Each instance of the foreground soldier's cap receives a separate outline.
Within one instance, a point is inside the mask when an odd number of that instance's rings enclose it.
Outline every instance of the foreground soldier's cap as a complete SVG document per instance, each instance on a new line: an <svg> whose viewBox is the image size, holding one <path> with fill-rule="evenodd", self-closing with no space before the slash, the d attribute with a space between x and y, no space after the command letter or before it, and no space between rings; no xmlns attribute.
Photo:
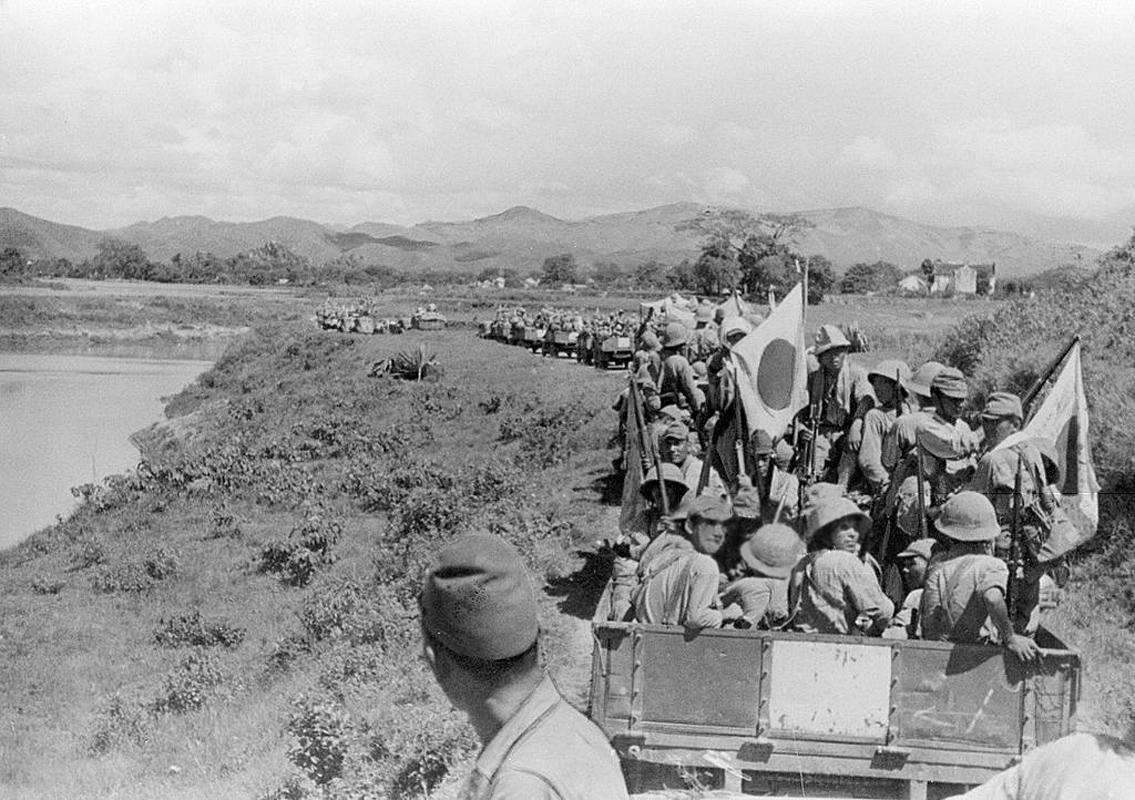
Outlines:
<svg viewBox="0 0 1135 800"><path fill-rule="evenodd" d="M685 492L689 488L685 482L681 470L674 464L667 462L661 464L662 480L667 484L679 487ZM657 471L652 467L646 474L640 486L640 493L644 496L648 496L650 490L654 488L658 482Z"/></svg>
<svg viewBox="0 0 1135 800"><path fill-rule="evenodd" d="M982 418L991 420L996 419L1012 418L1023 419L1022 403L1019 397L1013 393L1002 391L996 391L989 395L981 415Z"/></svg>
<svg viewBox="0 0 1135 800"><path fill-rule="evenodd" d="M932 538L922 538L910 542L904 550L897 554L896 558L901 559L901 558L920 557L929 562L932 556L933 550L936 544L936 540Z"/></svg>
<svg viewBox="0 0 1135 800"><path fill-rule="evenodd" d="M751 569L773 578L787 578L796 564L805 553L806 548L799 535L788 525L777 523L761 526L750 539L741 545L740 552L742 559Z"/></svg>
<svg viewBox="0 0 1135 800"><path fill-rule="evenodd" d="M662 346L668 348L682 346L688 342L689 335L686 326L679 322L670 322L665 327L662 337Z"/></svg>
<svg viewBox="0 0 1135 800"><path fill-rule="evenodd" d="M668 424L662 433L661 438L668 441L673 441L684 442L688 440L690 432L689 427L684 423L675 421Z"/></svg>
<svg viewBox="0 0 1135 800"><path fill-rule="evenodd" d="M960 541L991 541L999 537L1001 530L994 508L988 498L977 492L968 490L960 492L948 499L941 509L934 524L938 531L945 536Z"/></svg>
<svg viewBox="0 0 1135 800"><path fill-rule="evenodd" d="M903 384L908 393L915 394L925 397L929 397L931 393L931 384L941 370L946 369L945 365L935 361L929 361L919 367Z"/></svg>
<svg viewBox="0 0 1135 800"><path fill-rule="evenodd" d="M911 371L908 365L903 361L896 359L889 359L878 363L868 371L868 380L878 377L897 382L904 387L911 377Z"/></svg>
<svg viewBox="0 0 1135 800"><path fill-rule="evenodd" d="M805 539L810 541L815 535L828 525L846 517L853 517L861 536L866 535L871 525L871 520L851 499L844 497L835 497L818 502L805 512Z"/></svg>
<svg viewBox="0 0 1135 800"><path fill-rule="evenodd" d="M689 504L686 513L687 519L698 519L717 522L727 522L733 517L733 510L728 497L707 493L694 498Z"/></svg>
<svg viewBox="0 0 1135 800"><path fill-rule="evenodd" d="M837 325L822 325L818 330L815 337L815 345L813 351L814 355L819 355L830 350L837 348L846 348L850 349L851 343L846 337L842 330Z"/></svg>
<svg viewBox="0 0 1135 800"><path fill-rule="evenodd" d="M490 534L471 534L458 537L443 548L426 575L419 600L423 626L449 650L466 657L493 661L514 657L528 650L536 641L538 634L537 605L533 581L515 548L498 536Z"/></svg>
<svg viewBox="0 0 1135 800"><path fill-rule="evenodd" d="M964 376L959 369L949 367L943 367L934 378L931 384L931 390L937 390L948 397L956 399L965 399L968 395L968 385Z"/></svg>
<svg viewBox="0 0 1135 800"><path fill-rule="evenodd" d="M690 413L686 410L675 404L669 404L659 409L659 415L672 421L685 422L690 419Z"/></svg>
<svg viewBox="0 0 1135 800"><path fill-rule="evenodd" d="M719 328L719 341L723 344L727 344L728 340L731 335L739 332L743 335L747 335L753 331L751 323L739 316L727 316L721 322Z"/></svg>

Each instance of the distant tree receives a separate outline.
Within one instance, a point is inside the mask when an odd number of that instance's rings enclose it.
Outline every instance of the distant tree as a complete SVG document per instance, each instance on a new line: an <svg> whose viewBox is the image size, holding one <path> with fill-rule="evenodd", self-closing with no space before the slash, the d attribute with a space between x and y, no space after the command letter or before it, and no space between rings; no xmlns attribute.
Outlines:
<svg viewBox="0 0 1135 800"><path fill-rule="evenodd" d="M924 277L928 282L928 284L932 284L935 270L934 261L925 258L921 264L921 270Z"/></svg>
<svg viewBox="0 0 1135 800"><path fill-rule="evenodd" d="M876 292L896 286L902 278L902 271L898 266L886 261L877 261L872 263L860 262L852 265L838 282L838 288L840 292L850 294L864 294Z"/></svg>
<svg viewBox="0 0 1135 800"><path fill-rule="evenodd" d="M741 274L741 269L736 259L718 251L710 249L706 249L694 264L692 271L695 284L695 290L701 294L718 295L724 291L734 289L738 284Z"/></svg>
<svg viewBox="0 0 1135 800"><path fill-rule="evenodd" d="M821 304L825 297L830 294L836 282L836 276L834 267L828 259L821 255L808 256L807 263L809 274L808 295L807 302L811 305Z"/></svg>
<svg viewBox="0 0 1135 800"><path fill-rule="evenodd" d="M13 247L8 247L0 251L0 277L23 277L27 271L27 263L21 251Z"/></svg>
<svg viewBox="0 0 1135 800"><path fill-rule="evenodd" d="M573 254L568 253L546 258L543 263L540 279L541 285L550 286L556 286L577 282L577 266Z"/></svg>
<svg viewBox="0 0 1135 800"><path fill-rule="evenodd" d="M113 238L99 242L97 255L89 262L90 277L101 278L122 278L134 280L148 280L157 265L153 264L141 247L136 244Z"/></svg>
<svg viewBox="0 0 1135 800"><path fill-rule="evenodd" d="M697 287L697 279L695 275L694 266L688 259L684 259L679 263L666 272L667 282L670 288L679 291L696 291Z"/></svg>
<svg viewBox="0 0 1135 800"><path fill-rule="evenodd" d="M607 260L603 260L594 264L593 271L593 280L596 285L604 287L610 287L619 285L626 280L627 274L617 263Z"/></svg>
<svg viewBox="0 0 1135 800"><path fill-rule="evenodd" d="M656 259L649 259L636 266L633 273L633 283L635 288L644 289L667 289L670 283L669 269Z"/></svg>

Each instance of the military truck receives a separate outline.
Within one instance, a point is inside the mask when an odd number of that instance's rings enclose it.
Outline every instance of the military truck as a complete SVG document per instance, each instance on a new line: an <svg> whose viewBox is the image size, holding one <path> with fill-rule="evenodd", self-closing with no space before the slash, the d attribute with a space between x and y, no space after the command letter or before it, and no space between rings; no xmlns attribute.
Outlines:
<svg viewBox="0 0 1135 800"><path fill-rule="evenodd" d="M712 630L690 635L680 627L608 621L610 586L593 619L594 646L589 705L590 717L607 733L624 764L632 792L681 785L692 777L704 786L748 794L922 800L949 796L981 783L1016 762L1027 750L1073 732L1081 686L1080 656L1042 628L1037 638L1043 652L1039 663L1026 667L1000 647L734 629Z"/></svg>
<svg viewBox="0 0 1135 800"><path fill-rule="evenodd" d="M633 341L630 336L617 336L613 335L602 339L595 336L593 358L593 364L600 369L607 369L610 365L624 366L632 360L634 354Z"/></svg>

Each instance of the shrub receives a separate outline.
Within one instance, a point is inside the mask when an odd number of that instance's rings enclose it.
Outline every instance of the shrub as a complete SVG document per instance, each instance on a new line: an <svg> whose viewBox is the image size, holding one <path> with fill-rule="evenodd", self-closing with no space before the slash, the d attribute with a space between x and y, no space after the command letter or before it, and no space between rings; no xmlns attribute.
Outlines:
<svg viewBox="0 0 1135 800"><path fill-rule="evenodd" d="M170 647L198 646L202 647L219 646L230 648L238 646L245 638L246 630L225 619L204 620L199 611L194 611L174 616L168 619L163 616L154 632L155 641L161 646Z"/></svg>
<svg viewBox="0 0 1135 800"><path fill-rule="evenodd" d="M143 566L147 574L156 581L176 575L179 570L179 561L176 554L169 552L162 548L158 548L150 553L144 558Z"/></svg>
<svg viewBox="0 0 1135 800"><path fill-rule="evenodd" d="M299 612L300 621L311 640L316 642L332 639L342 639L353 645L372 644L384 645L396 640L406 643L413 628L412 621L414 614L397 601L388 587L378 584L363 585L350 578L343 578L319 586L309 595Z"/></svg>
<svg viewBox="0 0 1135 800"><path fill-rule="evenodd" d="M79 541L74 553L73 562L74 568L78 570L105 563L108 556L107 547L101 539L95 538L85 538Z"/></svg>
<svg viewBox="0 0 1135 800"><path fill-rule="evenodd" d="M301 697L294 703L296 710L288 722L287 730L295 739L288 751L288 759L318 785L323 785L340 776L349 747L350 721L347 712L335 702L327 699L313 699Z"/></svg>
<svg viewBox="0 0 1135 800"><path fill-rule="evenodd" d="M97 592L104 593L127 592L142 592L154 587L155 580L142 562L128 561L111 565L101 564L92 577L92 588Z"/></svg>
<svg viewBox="0 0 1135 800"><path fill-rule="evenodd" d="M138 704L128 702L115 693L97 715L95 726L88 749L92 755L104 755L114 749L125 744L143 745L147 739L146 720L143 707Z"/></svg>
<svg viewBox="0 0 1135 800"><path fill-rule="evenodd" d="M183 713L200 709L205 705L212 690L222 682L222 676L214 655L206 650L195 650L182 659L176 668L166 676L162 694L153 702L153 710L158 713Z"/></svg>
<svg viewBox="0 0 1135 800"><path fill-rule="evenodd" d="M54 595L59 593L65 585L65 581L57 577L42 575L42 574L34 577L30 583L30 587L34 593L42 595Z"/></svg>
<svg viewBox="0 0 1135 800"><path fill-rule="evenodd" d="M469 725L452 713L439 715L431 708L414 707L406 710L406 718L385 730L376 746L398 757L400 765L390 784L392 795L398 797L428 796L456 762L476 748L476 739Z"/></svg>
<svg viewBox="0 0 1135 800"><path fill-rule="evenodd" d="M308 510L302 523L292 529L285 539L269 541L261 547L258 557L257 571L277 574L284 583L294 586L304 586L309 583L318 569L335 561L331 549L341 536L341 522L322 509L316 508Z"/></svg>
<svg viewBox="0 0 1135 800"><path fill-rule="evenodd" d="M212 539L240 539L243 533L236 517L228 511L224 506L214 509L210 522L209 532L207 538Z"/></svg>
<svg viewBox="0 0 1135 800"><path fill-rule="evenodd" d="M519 466L545 468L562 464L577 451L579 442L574 441L574 436L592 417L593 413L581 398L569 403L560 404L553 407L544 407L539 404L507 414L500 422L500 436L503 441L508 442L519 440L520 446L517 462Z"/></svg>

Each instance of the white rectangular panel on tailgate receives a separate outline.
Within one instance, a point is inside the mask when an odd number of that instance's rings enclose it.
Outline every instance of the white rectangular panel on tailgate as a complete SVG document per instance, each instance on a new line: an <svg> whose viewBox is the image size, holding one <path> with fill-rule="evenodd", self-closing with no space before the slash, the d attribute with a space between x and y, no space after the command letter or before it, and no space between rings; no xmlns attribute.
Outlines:
<svg viewBox="0 0 1135 800"><path fill-rule="evenodd" d="M769 717L772 731L793 731L803 734L832 735L885 740L888 724L892 660L890 648L850 643L778 641L773 643L770 674Z"/></svg>

